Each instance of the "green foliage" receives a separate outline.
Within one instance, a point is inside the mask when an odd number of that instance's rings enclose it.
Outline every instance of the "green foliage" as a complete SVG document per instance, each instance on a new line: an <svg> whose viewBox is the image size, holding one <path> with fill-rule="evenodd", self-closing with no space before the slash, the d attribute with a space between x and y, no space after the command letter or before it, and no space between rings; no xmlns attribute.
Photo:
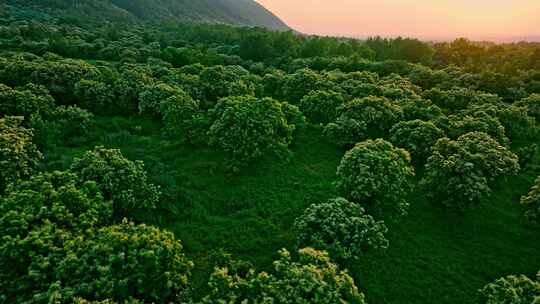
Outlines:
<svg viewBox="0 0 540 304"><path fill-rule="evenodd" d="M361 258L363 253L373 249L387 248L389 243L385 236L388 230L383 221L377 221L371 216L366 214L364 209L359 205L348 201L342 198L336 198L324 203L314 204L307 208L301 216L296 219L295 224L295 229L298 235L298 246L301 248L308 246L316 249L328 251L333 257L341 259L357 259Z"/></svg>
<svg viewBox="0 0 540 304"><path fill-rule="evenodd" d="M499 178L517 174L520 169L518 157L487 134L482 132L472 132L461 136L456 140L445 138L439 139L433 149L433 154L429 158L425 168L425 173L422 183L425 187L431 200L451 209L464 210L476 205L491 191L490 186Z"/></svg>
<svg viewBox="0 0 540 304"><path fill-rule="evenodd" d="M371 138L384 137L393 125L402 119L403 113L400 106L383 97L375 97L372 96L358 99L347 102L338 108L338 118L333 122L327 125L324 131L329 138L341 145L352 145L364 139Z"/></svg>
<svg viewBox="0 0 540 304"><path fill-rule="evenodd" d="M0 119L0 193L2 193L8 183L18 181L16 180L29 177L36 168L42 157L41 153L37 150L36 146L32 143L33 135L31 130L22 127L23 117L6 116Z"/></svg>
<svg viewBox="0 0 540 304"><path fill-rule="evenodd" d="M536 180L534 185L530 190L528 194L521 197L521 204L525 206L527 210L525 214L528 220L533 223L540 223L540 175Z"/></svg>
<svg viewBox="0 0 540 304"><path fill-rule="evenodd" d="M439 119L438 123L441 128L446 130L447 134L452 138L457 138L462 135L472 132L481 132L486 133L503 145L508 146L510 142L506 134L506 130L497 116L481 110L477 110L475 111L465 111L455 115L450 115L447 122L443 117L443 124Z"/></svg>
<svg viewBox="0 0 540 304"><path fill-rule="evenodd" d="M535 118L537 122L540 122L540 93L538 94L532 94L528 97L521 100L515 103L515 105L520 107L524 107L526 108L529 115Z"/></svg>
<svg viewBox="0 0 540 304"><path fill-rule="evenodd" d="M163 121L165 126L165 131L168 135L177 139L182 142L196 143L205 142L206 136L206 132L209 126L208 118L199 106L199 102L184 92L179 93L172 96L161 102L159 111L163 117Z"/></svg>
<svg viewBox="0 0 540 304"><path fill-rule="evenodd" d="M102 82L98 81L82 79L74 85L74 93L82 107L91 111L97 114L120 114L122 110L121 105L117 105L114 93L112 86Z"/></svg>
<svg viewBox="0 0 540 304"><path fill-rule="evenodd" d="M370 140L359 143L353 148L345 153L337 169L337 181L336 185L340 194L351 201L362 204L371 213L392 217L397 217L406 214L409 205L405 198L412 188L411 179L414 175L414 170L410 165L410 154L405 150L395 147L390 143L382 139Z"/></svg>
<svg viewBox="0 0 540 304"><path fill-rule="evenodd" d="M60 281L63 294L70 294L88 299L102 300L107 299L122 302L134 298L147 302L159 302L184 301L188 299L189 283L189 278L193 263L187 259L183 252L183 248L179 241L175 239L172 233L149 226L124 222L122 224L101 228L87 238L74 239L66 244L66 250L70 253L61 262L55 270L55 276Z"/></svg>
<svg viewBox="0 0 540 304"><path fill-rule="evenodd" d="M98 145L93 151L88 151L80 158L76 158L71 166L71 171L77 174L82 182L87 181L95 181L102 192L105 198L113 201L114 213L116 217L124 217L133 218L136 216L135 211L144 212L155 208L159 200L161 193L158 187L148 182L147 175L142 161L132 161L124 157L120 151L116 149L106 149Z"/></svg>
<svg viewBox="0 0 540 304"><path fill-rule="evenodd" d="M426 121L435 121L444 117L441 108L431 102L431 101L423 99L414 98L410 99L402 100L399 103L403 111L404 120L414 120L418 119Z"/></svg>
<svg viewBox="0 0 540 304"><path fill-rule="evenodd" d="M119 78L114 81L113 86L113 91L115 95L114 105L120 112L116 113L130 114L135 113L138 107L139 95L143 92L146 85L150 85L154 80L148 75L148 71L143 68L136 66L128 66L123 69Z"/></svg>
<svg viewBox="0 0 540 304"><path fill-rule="evenodd" d="M58 227L69 229L83 230L92 227L102 225L109 222L112 214L112 204L104 200L95 182L87 182L80 184L77 175L66 172L55 171L50 173L42 173L34 175L27 181L20 181L9 186L0 206L3 215L0 226L4 236L22 237L35 227L39 227L45 223L52 223Z"/></svg>
<svg viewBox="0 0 540 304"><path fill-rule="evenodd" d="M44 147L48 149L53 149L60 141L68 145L73 145L87 140L87 136L94 123L94 115L87 111L76 106L58 106L48 115L43 117L38 115L31 116L30 121L30 125L34 130L36 142L40 147Z"/></svg>
<svg viewBox="0 0 540 304"><path fill-rule="evenodd" d="M110 223L112 214L112 206L111 202L104 201L95 183L89 182L80 185L77 176L71 173L55 171L51 173L45 173L34 175L30 180L13 184L7 189L5 196L0 199L0 233L2 240L0 247L0 288L6 298L16 302L22 302L29 301L33 298L36 302L46 302L44 294L49 288L48 284L55 281L54 277L58 263L64 253L64 242L72 237L70 231L77 231L81 232Z"/></svg>
<svg viewBox="0 0 540 304"><path fill-rule="evenodd" d="M299 249L299 261L293 261L289 252L284 249L280 251L280 259L274 262L274 271L270 273L261 272L257 274L252 269L245 275L232 273L228 267L216 268L209 281L210 293L202 302L212 304L217 303L249 303L304 304L304 303L323 304L343 303L358 304L365 303L364 296L355 285L354 280L344 271L339 270L338 266L332 263L327 253L315 250L311 248Z"/></svg>
<svg viewBox="0 0 540 304"><path fill-rule="evenodd" d="M438 139L445 136L444 132L433 123L420 120L414 120L412 121L400 122L393 126L390 132L390 142L397 146L405 149L410 152L413 160L419 163L423 163L431 154L431 149Z"/></svg>
<svg viewBox="0 0 540 304"><path fill-rule="evenodd" d="M54 99L49 94L47 89L41 86L37 86L32 84L28 84L23 87L13 89L0 83L0 112L4 115L19 116L23 116L27 119L33 114L44 115L48 114L54 107Z"/></svg>
<svg viewBox="0 0 540 304"><path fill-rule="evenodd" d="M331 91L313 91L303 97L300 103L300 109L311 123L317 123L326 124L337 119L337 108L346 102L342 94Z"/></svg>
<svg viewBox="0 0 540 304"><path fill-rule="evenodd" d="M223 150L230 156L230 164L235 171L244 166L248 163L269 153L274 153L280 156L287 156L288 152L287 146L291 143L295 125L287 121L287 117L282 104L270 98L264 98L260 99L248 96L222 98L210 114L215 118L208 133L210 144Z"/></svg>
<svg viewBox="0 0 540 304"><path fill-rule="evenodd" d="M540 282L532 280L524 275L512 275L495 280L493 283L488 284L479 291L481 299L479 303L492 304L534 304L540 302ZM540 271L537 276L540 281Z"/></svg>
<svg viewBox="0 0 540 304"><path fill-rule="evenodd" d="M0 73L0 82L13 86L18 86L32 83L45 86L49 90L51 94L58 102L65 103L76 100L73 94L76 83L83 79L93 79L97 77L98 73L97 69L93 66L81 60L66 59L54 60L46 60L41 58L31 61L24 58L17 57L12 59L1 68Z"/></svg>
<svg viewBox="0 0 540 304"><path fill-rule="evenodd" d="M220 98L232 96L251 95L255 95L257 88L257 81L255 81L250 77L249 72L240 66L216 66L212 67L208 67L201 72L200 78L200 82L205 108L212 108Z"/></svg>
<svg viewBox="0 0 540 304"><path fill-rule="evenodd" d="M319 84L322 80L321 76L317 73L309 69L301 69L292 74L286 75L282 82L282 91L281 96L285 99L293 104L299 104L304 96L315 90L321 90Z"/></svg>
<svg viewBox="0 0 540 304"><path fill-rule="evenodd" d="M492 103L496 104L500 102L500 98L496 95L484 93L465 88L457 88L457 87L450 90L442 90L438 88L434 88L423 92L423 97L430 100L436 105L449 112L454 112L465 109L471 105L480 104L488 104Z"/></svg>
<svg viewBox="0 0 540 304"><path fill-rule="evenodd" d="M504 127L506 135L513 141L520 140L529 140L533 139L537 136L539 131L537 126L535 118L528 115L529 113L526 108L515 106L508 106L510 107L505 107L499 111L499 119Z"/></svg>
<svg viewBox="0 0 540 304"><path fill-rule="evenodd" d="M183 97L187 95L181 88L174 86L162 83L154 84L145 87L139 96L139 113L148 115L159 116L164 114L160 112L161 108L161 103L173 96L179 95Z"/></svg>

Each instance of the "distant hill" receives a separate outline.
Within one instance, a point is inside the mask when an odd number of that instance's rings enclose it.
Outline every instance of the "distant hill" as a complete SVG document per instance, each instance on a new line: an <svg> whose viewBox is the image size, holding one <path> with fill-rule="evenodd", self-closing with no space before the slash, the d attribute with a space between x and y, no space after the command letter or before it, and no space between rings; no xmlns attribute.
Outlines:
<svg viewBox="0 0 540 304"><path fill-rule="evenodd" d="M148 21L180 21L222 23L235 25L263 27L274 30L289 30L288 26L271 12L253 0L38 0L5 0L6 5L11 9L25 12L33 11L38 15L49 14L55 16L78 18L84 18L96 20L111 21L139 20Z"/></svg>

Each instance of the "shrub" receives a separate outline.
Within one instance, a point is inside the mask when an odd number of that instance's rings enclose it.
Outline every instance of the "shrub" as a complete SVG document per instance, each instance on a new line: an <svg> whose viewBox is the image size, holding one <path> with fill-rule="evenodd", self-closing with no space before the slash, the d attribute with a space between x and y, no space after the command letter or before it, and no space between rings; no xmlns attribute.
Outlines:
<svg viewBox="0 0 540 304"><path fill-rule="evenodd" d="M433 154L429 158L425 167L425 174L422 183L427 190L429 198L447 207L462 210L469 208L475 205L491 191L490 185L500 177L517 174L520 169L517 156L488 135L482 132L472 132L461 136L456 140L445 138L439 139L433 149Z"/></svg>
<svg viewBox="0 0 540 304"><path fill-rule="evenodd" d="M40 298L49 288L48 284L54 281L55 268L64 254L64 242L72 237L72 232L83 232L87 229L102 226L110 223L112 215L112 203L103 200L102 196L94 182L87 182L78 186L78 177L71 173L57 172L36 174L30 180L11 184L8 188L4 197L0 198L0 234L2 238L0 245L0 288L7 298L15 302L24 302L33 298Z"/></svg>
<svg viewBox="0 0 540 304"><path fill-rule="evenodd" d="M377 214L388 213L391 217L405 215L409 205L405 198L411 189L410 179L414 176L414 171L410 164L410 154L405 150L395 147L390 143L381 139L369 140L359 143L352 149L345 153L337 169L337 188L341 195L354 202L363 203L370 212Z"/></svg>
<svg viewBox="0 0 540 304"><path fill-rule="evenodd" d="M94 234L85 239L81 237L67 243L66 248L69 253L56 269L56 279L61 282L63 291L86 299L124 301L133 297L148 302L170 302L187 300L190 272L194 264L185 257L182 246L174 237L172 233L160 230L154 227L124 222L122 224L101 228Z"/></svg>
<svg viewBox="0 0 540 304"><path fill-rule="evenodd" d="M48 90L44 87L31 84L14 89L0 83L0 112L2 115L17 116L23 116L28 119L33 114L43 115L51 112L54 107L54 99L49 94Z"/></svg>
<svg viewBox="0 0 540 304"><path fill-rule="evenodd" d="M148 71L142 68L128 65L122 72L120 78L116 79L112 85L115 98L114 104L117 112L115 113L125 115L137 112L139 96L143 91L145 86L153 83L154 79L148 75Z"/></svg>
<svg viewBox="0 0 540 304"><path fill-rule="evenodd" d="M173 95L160 104L160 113L162 114L165 127L165 132L170 136L178 139L183 142L199 143L204 141L206 137L205 134L209 126L208 118L199 106L199 102L190 97L187 93Z"/></svg>
<svg viewBox="0 0 540 304"><path fill-rule="evenodd" d="M245 96L241 97L233 97L221 99L211 113L214 119L208 134L210 144L220 148L229 154L231 167L236 170L251 161L269 153L275 153L279 156L285 156L288 152L287 148L292 140L292 136L295 126L288 122L282 104L270 98L258 99L254 97Z"/></svg>
<svg viewBox="0 0 540 304"><path fill-rule="evenodd" d="M361 304L365 303L364 295L356 287L353 279L344 271L339 270L338 266L332 263L327 253L318 251L311 248L299 249L299 262L293 261L289 252L285 250L280 251L280 259L274 262L274 271L270 273L261 272L257 274L252 270L245 275L232 273L228 267L216 268L209 280L210 294L203 299L203 303L207 304L222 303L252 303L301 304L305 303L320 304L333 304L338 303Z"/></svg>
<svg viewBox="0 0 540 304"><path fill-rule="evenodd" d="M51 173L42 173L34 175L27 181L20 181L9 186L6 190L6 194L1 200L0 208L2 216L0 220L0 228L5 236L9 235L22 237L35 227L42 225L47 221L57 226L72 230L76 229L81 230L110 222L112 211L112 204L104 200L95 182L86 182L80 185L76 174L65 172L56 171Z"/></svg>
<svg viewBox="0 0 540 304"><path fill-rule="evenodd" d="M224 97L248 95L255 95L257 83L251 80L249 72L241 66L212 66L204 69L200 75L200 85L202 92L203 101L206 102L202 105L206 108L212 108L218 100Z"/></svg>
<svg viewBox="0 0 540 304"><path fill-rule="evenodd" d="M404 120L414 120L418 119L426 121L435 120L445 116L442 112L441 108L431 102L431 101L423 99L414 98L412 99L400 100L399 103L403 111Z"/></svg>
<svg viewBox="0 0 540 304"><path fill-rule="evenodd" d="M174 86L162 83L149 85L144 87L142 91L139 95L139 113L154 116L161 116L163 113L160 112L161 108L161 103L168 99L170 97L178 95L183 96L188 95L181 88Z"/></svg>
<svg viewBox="0 0 540 304"><path fill-rule="evenodd" d="M405 149L411 153L413 159L422 164L431 154L431 149L438 139L444 137L445 133L433 123L419 120L414 120L412 121L400 122L393 126L390 132L390 142L397 146Z"/></svg>
<svg viewBox="0 0 540 304"><path fill-rule="evenodd" d="M482 132L489 135L503 145L508 146L510 142L508 138L504 127L496 115L490 114L484 111L476 111L474 112L464 112L457 115L452 115L448 117L448 123L445 125L440 125L440 127L447 130L447 134L452 138L455 139L462 135L472 132Z"/></svg>
<svg viewBox="0 0 540 304"><path fill-rule="evenodd" d="M454 113L460 110L463 110L473 105L490 104L498 104L502 101L497 95L484 93L466 88L457 88L457 87L450 90L442 90L438 88L434 88L423 92L423 98L431 100L434 104L451 113Z"/></svg>
<svg viewBox="0 0 540 304"><path fill-rule="evenodd" d="M540 282L534 281L523 275L512 275L498 279L492 283L488 284L479 291L481 299L481 303L490 304L532 304L539 303L540 299ZM540 280L540 271L538 274L538 280Z"/></svg>
<svg viewBox="0 0 540 304"><path fill-rule="evenodd" d="M102 82L91 80L83 79L75 84L74 92L80 106L97 114L103 114L107 115L114 114L121 114L122 112L120 105L116 104L116 100L113 87L112 86Z"/></svg>
<svg viewBox="0 0 540 304"><path fill-rule="evenodd" d="M504 127L507 136L514 141L519 140L530 140L535 138L538 134L538 128L536 125L536 121L533 117L529 116L526 108L513 106L509 106L504 108L500 110L499 115L499 119Z"/></svg>
<svg viewBox="0 0 540 304"><path fill-rule="evenodd" d="M325 134L340 145L351 145L368 138L384 137L391 127L396 123L402 119L402 110L398 105L383 97L375 97L371 96L360 99L355 99L344 104L338 108L338 117L336 121L327 125L325 129Z"/></svg>
<svg viewBox="0 0 540 304"><path fill-rule="evenodd" d="M536 121L540 123L540 94L531 94L530 96L519 101L514 104L519 107L524 107L527 109L528 113L531 117L535 117Z"/></svg>
<svg viewBox="0 0 540 304"><path fill-rule="evenodd" d="M388 241L385 237L387 229L383 221L375 221L372 216L366 214L364 209L357 204L348 201L342 198L336 198L324 203L316 204L311 205L295 222L295 226L298 236L298 245L300 248L308 246L313 248L327 251L333 256L340 259L357 259L364 253L372 249L384 248L388 248Z"/></svg>
<svg viewBox="0 0 540 304"><path fill-rule="evenodd" d="M345 102L345 98L342 94L331 91L313 91L302 98L300 105L301 110L310 122L326 124L337 119L337 108Z"/></svg>
<svg viewBox="0 0 540 304"><path fill-rule="evenodd" d="M48 291L51 283L56 281L55 274L56 268L66 254L64 246L65 242L73 238L73 234L66 230L58 228L49 222L45 222L42 226L36 227L23 237L5 237L0 245L0 288L3 292L0 295L0 299L8 303L49 303L49 295Z"/></svg>
<svg viewBox="0 0 540 304"><path fill-rule="evenodd" d="M146 211L155 207L159 200L161 194L158 187L152 184L147 181L147 175L142 161L131 161L124 157L120 151L116 149L106 149L102 147L96 147L93 151L88 151L80 158L76 158L71 167L71 171L75 173L80 177L81 181L95 181L102 192L105 198L113 201L114 212L117 217L134 217L133 212L140 211Z"/></svg>
<svg viewBox="0 0 540 304"><path fill-rule="evenodd" d="M33 135L32 131L21 126L23 121L23 117L17 117L7 116L0 119L0 193L3 192L8 183L13 182L19 179L29 177L37 166L42 157L41 153L37 150L36 146L32 143Z"/></svg>
<svg viewBox="0 0 540 304"><path fill-rule="evenodd" d="M323 78L317 73L309 69L301 69L291 74L286 75L283 80L282 91L281 97L282 95L284 97L293 104L299 104L302 98L314 90L320 89L319 85Z"/></svg>
<svg viewBox="0 0 540 304"><path fill-rule="evenodd" d="M540 223L540 176L536 179L535 183L527 195L522 196L521 200L521 204L525 206L527 210L525 214L527 218L530 222L536 223Z"/></svg>

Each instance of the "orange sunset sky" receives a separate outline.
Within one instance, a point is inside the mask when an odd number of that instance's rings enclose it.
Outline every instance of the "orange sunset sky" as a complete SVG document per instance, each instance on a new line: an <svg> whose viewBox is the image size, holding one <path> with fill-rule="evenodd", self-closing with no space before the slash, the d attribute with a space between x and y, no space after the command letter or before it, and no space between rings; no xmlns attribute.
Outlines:
<svg viewBox="0 0 540 304"><path fill-rule="evenodd" d="M349 36L361 37L377 35L386 36L408 36L426 39L451 39L457 37L467 37L473 39L501 40L511 38L540 37L540 0L256 0L284 20L289 26L301 32L311 34Z"/></svg>

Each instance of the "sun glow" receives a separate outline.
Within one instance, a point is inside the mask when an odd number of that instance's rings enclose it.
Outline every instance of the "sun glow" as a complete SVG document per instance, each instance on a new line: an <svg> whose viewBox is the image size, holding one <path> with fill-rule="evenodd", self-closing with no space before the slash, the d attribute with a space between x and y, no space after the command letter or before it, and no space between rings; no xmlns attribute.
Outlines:
<svg viewBox="0 0 540 304"><path fill-rule="evenodd" d="M468 37L474 39L488 39L497 40L515 38L540 36L540 0L418 0L256 0L280 17L294 29L304 33L328 35L365 36L379 35L384 36L412 36L427 39L451 39L457 37Z"/></svg>

